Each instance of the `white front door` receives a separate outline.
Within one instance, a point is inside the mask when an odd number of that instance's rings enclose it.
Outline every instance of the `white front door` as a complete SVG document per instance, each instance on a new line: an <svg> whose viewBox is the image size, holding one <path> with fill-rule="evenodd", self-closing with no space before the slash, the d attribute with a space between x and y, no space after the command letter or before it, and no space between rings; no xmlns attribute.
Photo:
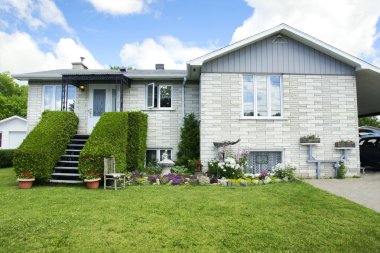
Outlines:
<svg viewBox="0 0 380 253"><path fill-rule="evenodd" d="M88 129L88 134L90 134L103 113L106 112L111 112L120 111L117 105L118 99L118 95L117 97L118 91L116 85L90 85L89 90L89 106Z"/></svg>

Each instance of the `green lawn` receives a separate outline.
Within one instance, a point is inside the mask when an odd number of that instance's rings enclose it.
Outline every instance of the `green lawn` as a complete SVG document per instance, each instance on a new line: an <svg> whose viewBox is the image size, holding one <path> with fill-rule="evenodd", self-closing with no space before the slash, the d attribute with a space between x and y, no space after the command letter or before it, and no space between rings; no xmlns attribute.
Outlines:
<svg viewBox="0 0 380 253"><path fill-rule="evenodd" d="M380 214L356 204L314 188L302 182L274 184L250 187L192 186L132 186L120 191L87 190L83 187L42 186L27 190L18 190L13 171L9 169L0 169L0 252L98 252L250 252L259 251L274 252L278 251L299 252L380 252Z"/></svg>

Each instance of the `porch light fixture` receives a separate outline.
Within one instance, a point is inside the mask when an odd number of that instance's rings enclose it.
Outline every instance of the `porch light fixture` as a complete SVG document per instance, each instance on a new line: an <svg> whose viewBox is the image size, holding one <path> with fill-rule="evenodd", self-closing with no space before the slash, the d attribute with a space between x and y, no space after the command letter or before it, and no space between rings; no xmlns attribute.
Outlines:
<svg viewBox="0 0 380 253"><path fill-rule="evenodd" d="M85 85L80 85L79 88L82 92L83 91L85 90Z"/></svg>

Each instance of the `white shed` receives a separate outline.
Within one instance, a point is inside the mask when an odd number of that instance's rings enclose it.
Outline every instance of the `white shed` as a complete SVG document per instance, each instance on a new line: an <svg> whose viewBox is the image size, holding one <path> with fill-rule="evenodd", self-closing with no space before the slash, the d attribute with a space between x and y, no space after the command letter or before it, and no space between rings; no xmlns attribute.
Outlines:
<svg viewBox="0 0 380 253"><path fill-rule="evenodd" d="M0 149L14 149L18 148L25 138L27 134L27 120L23 118L16 115L7 118L0 121Z"/></svg>

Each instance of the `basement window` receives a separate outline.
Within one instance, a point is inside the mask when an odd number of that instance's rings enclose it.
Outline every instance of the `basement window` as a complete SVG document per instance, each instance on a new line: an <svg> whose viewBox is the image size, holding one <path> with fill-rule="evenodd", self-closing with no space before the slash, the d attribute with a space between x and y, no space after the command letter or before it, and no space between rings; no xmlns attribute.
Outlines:
<svg viewBox="0 0 380 253"><path fill-rule="evenodd" d="M166 150L168 155L168 159L171 159L172 151L172 149L147 149L146 152L146 162L147 166L149 163L154 163L158 162L162 160L162 156Z"/></svg>
<svg viewBox="0 0 380 253"><path fill-rule="evenodd" d="M160 85L153 83L151 83L147 85L146 90L146 107L149 108L158 108L156 109L165 108L170 109L172 106L172 86L170 85Z"/></svg>
<svg viewBox="0 0 380 253"><path fill-rule="evenodd" d="M275 166L280 163L282 163L282 152L280 151L253 151L249 153L247 161L248 161L248 173L259 173L262 171L272 171Z"/></svg>

